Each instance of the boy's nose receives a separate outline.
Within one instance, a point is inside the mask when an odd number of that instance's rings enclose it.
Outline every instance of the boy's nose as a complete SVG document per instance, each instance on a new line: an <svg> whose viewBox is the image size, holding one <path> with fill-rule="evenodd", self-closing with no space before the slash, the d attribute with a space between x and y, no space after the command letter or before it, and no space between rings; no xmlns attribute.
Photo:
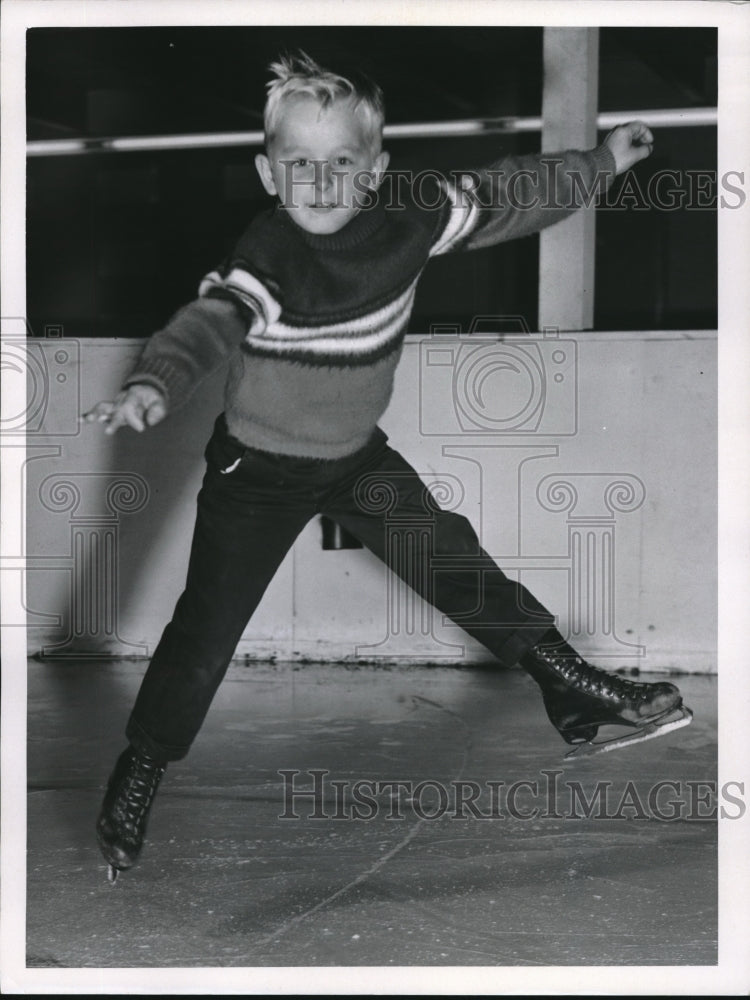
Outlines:
<svg viewBox="0 0 750 1000"><path fill-rule="evenodd" d="M332 186L333 176L333 170L329 161L316 162L315 179L316 189L321 192L328 190Z"/></svg>

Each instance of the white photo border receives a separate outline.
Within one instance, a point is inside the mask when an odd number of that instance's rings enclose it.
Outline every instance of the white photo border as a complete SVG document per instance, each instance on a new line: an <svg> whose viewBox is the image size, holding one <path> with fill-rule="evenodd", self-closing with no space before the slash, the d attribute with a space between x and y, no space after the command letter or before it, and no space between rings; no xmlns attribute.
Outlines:
<svg viewBox="0 0 750 1000"><path fill-rule="evenodd" d="M26 686L24 629L4 628L2 694L2 932L0 958L3 993L283 994L287 993L512 995L542 993L677 995L746 994L750 988L750 859L750 816L720 823L720 945L718 966L611 967L521 968L351 968L27 969L25 963ZM578 0L531 0L499 3L486 0L399 3L319 0L102 0L4 0L2 7L2 312L7 316L26 315L25 277L25 30L31 27L263 25L537 25L651 27L716 26L719 34L719 174L733 169L750 173L750 8L744 4L673 0ZM725 781L744 781L750 791L747 709L750 704L750 672L741 655L749 644L742 633L749 616L750 492L748 374L750 370L750 205L738 210L719 210L719 569L719 695L720 717L719 789ZM8 481L3 481L3 538L23 529L5 517L16 512ZM3 617L24 616L17 597L1 580ZM8 412L23 412L23 400L8 398Z"/></svg>

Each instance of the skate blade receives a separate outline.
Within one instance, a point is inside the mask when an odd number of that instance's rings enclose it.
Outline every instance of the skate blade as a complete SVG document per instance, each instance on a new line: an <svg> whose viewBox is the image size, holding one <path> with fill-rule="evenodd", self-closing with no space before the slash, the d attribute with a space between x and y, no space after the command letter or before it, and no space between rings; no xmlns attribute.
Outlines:
<svg viewBox="0 0 750 1000"><path fill-rule="evenodd" d="M685 706L681 706L674 712L670 712L667 718L662 717L623 735L614 737L596 742L581 743L572 750L565 754L564 760L580 759L602 753L620 749L630 745L663 736L670 732L689 725L693 717L692 711Z"/></svg>

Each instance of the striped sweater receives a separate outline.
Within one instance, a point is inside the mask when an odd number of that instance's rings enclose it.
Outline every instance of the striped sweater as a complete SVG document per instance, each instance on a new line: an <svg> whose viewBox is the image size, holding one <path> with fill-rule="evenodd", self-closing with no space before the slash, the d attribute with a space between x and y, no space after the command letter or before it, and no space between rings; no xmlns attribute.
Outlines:
<svg viewBox="0 0 750 1000"><path fill-rule="evenodd" d="M471 183L458 184L434 180L434 192L421 185L422 205L412 199L393 207L383 195L335 234L315 235L302 230L280 206L257 215L226 262L203 279L197 299L179 311L165 328L154 334L125 384L148 383L160 388L173 407L184 403L202 380L229 359L224 409L230 433L249 447L282 454L326 458L345 457L365 444L388 404L418 281L430 257L456 250L469 250L534 233L572 213L595 183L614 177L614 161L606 145L589 152L570 151L554 155L511 157L471 176Z"/></svg>

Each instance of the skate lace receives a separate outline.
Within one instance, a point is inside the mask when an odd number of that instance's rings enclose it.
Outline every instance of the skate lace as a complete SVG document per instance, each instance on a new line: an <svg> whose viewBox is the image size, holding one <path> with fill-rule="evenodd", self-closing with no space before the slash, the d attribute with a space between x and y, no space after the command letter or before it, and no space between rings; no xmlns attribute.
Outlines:
<svg viewBox="0 0 750 1000"><path fill-rule="evenodd" d="M611 698L623 698L633 701L645 700L648 696L649 687L646 683L632 681L609 673L590 664L579 656L566 655L547 649L541 649L540 652L543 659L557 674L580 690L600 697Z"/></svg>
<svg viewBox="0 0 750 1000"><path fill-rule="evenodd" d="M151 761L140 758L134 757L130 764L130 768L122 787L119 804L123 821L131 830L136 831L147 815L151 803L156 793L157 788L165 769L161 766Z"/></svg>

